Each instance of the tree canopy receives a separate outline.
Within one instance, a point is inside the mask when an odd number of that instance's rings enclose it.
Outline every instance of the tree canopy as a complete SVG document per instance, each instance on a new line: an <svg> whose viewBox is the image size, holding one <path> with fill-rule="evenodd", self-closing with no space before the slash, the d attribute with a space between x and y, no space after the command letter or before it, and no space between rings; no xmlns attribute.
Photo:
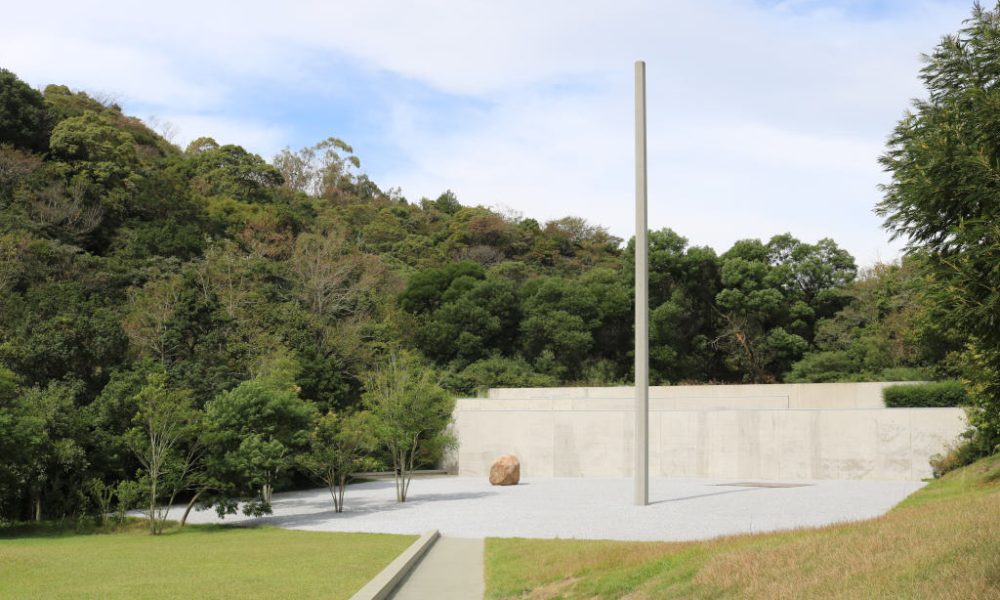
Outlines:
<svg viewBox="0 0 1000 600"><path fill-rule="evenodd" d="M941 314L969 338L965 364L978 406L971 416L975 431L974 441L985 454L1000 448L1000 252L1000 145L997 133L1000 128L1000 53L996 41L1000 35L1000 4L990 10L977 3L961 31L947 37L927 56L921 75L927 96L914 102L913 107L895 128L881 162L892 178L877 209L893 235L906 239L911 252L925 255L932 299L942 309Z"/></svg>

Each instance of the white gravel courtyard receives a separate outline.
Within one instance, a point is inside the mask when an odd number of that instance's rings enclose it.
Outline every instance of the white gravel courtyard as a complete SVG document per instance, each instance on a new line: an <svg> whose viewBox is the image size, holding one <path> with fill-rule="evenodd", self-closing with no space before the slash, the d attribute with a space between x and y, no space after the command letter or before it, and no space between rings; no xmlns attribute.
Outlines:
<svg viewBox="0 0 1000 600"><path fill-rule="evenodd" d="M335 514L327 489L274 494L273 515L259 519L229 516L223 523L254 522L301 530L416 534L437 528L445 536L476 538L489 537L571 538L661 541L697 540L735 534L797 528L870 518L880 515L925 484L918 481L808 481L758 482L697 479L652 479L649 507L632 505L632 479L553 478L524 480L517 486L493 487L485 479L440 476L413 479L407 503L396 504L392 480L369 482L348 486L344 513ZM219 523L214 511L193 512L189 523ZM793 484L797 487L750 487L754 482L766 485ZM174 507L170 518L179 518L184 507Z"/></svg>

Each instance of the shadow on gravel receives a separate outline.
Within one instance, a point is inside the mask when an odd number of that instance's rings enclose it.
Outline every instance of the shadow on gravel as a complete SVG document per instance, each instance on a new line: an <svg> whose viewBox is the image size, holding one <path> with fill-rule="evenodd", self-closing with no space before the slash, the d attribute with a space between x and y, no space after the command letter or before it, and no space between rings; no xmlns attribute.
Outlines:
<svg viewBox="0 0 1000 600"><path fill-rule="evenodd" d="M662 500L653 501L649 503L651 505L678 502L701 498L730 494L745 492L755 491L762 488L744 488L746 489L741 489L710 493L694 495L677 498L670 498Z"/></svg>
<svg viewBox="0 0 1000 600"><path fill-rule="evenodd" d="M338 513L332 508L332 500L328 496L325 500L316 497L289 502L290 499L282 499L279 508L284 511L290 508L314 509L316 511L304 514L286 515L273 515L242 521L238 525L250 526L268 525L291 528L313 525L332 520L347 520L375 513L386 513L415 508L423 504L474 499L496 495L496 492L442 493L421 494L409 497L405 503L382 500L362 499L352 500L349 489L345 501L346 507L344 512Z"/></svg>

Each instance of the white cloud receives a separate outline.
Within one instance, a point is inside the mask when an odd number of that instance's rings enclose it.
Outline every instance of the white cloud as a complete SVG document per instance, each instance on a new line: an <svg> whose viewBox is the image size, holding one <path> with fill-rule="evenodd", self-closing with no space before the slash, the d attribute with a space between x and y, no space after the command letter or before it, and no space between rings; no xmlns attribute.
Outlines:
<svg viewBox="0 0 1000 600"><path fill-rule="evenodd" d="M134 103L162 105L180 109L221 105L224 95L223 87L217 83L203 83L182 72L165 51L120 41L102 41L42 30L29 32L5 32L0 37L0 55L23 78L39 85L50 83L61 83L76 88L120 96L122 101Z"/></svg>

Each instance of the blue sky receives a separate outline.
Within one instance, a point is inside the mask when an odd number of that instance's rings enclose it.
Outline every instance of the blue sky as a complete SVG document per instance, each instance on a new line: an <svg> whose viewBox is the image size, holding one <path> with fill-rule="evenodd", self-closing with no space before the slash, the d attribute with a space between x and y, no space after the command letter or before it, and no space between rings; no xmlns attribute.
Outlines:
<svg viewBox="0 0 1000 600"><path fill-rule="evenodd" d="M6 9L0 28L0 64L38 87L57 82L116 98L127 112L156 123L170 122L180 145L202 135L241 145L268 158L284 146L299 148L336 135L354 146L365 171L384 188L399 187L410 201L452 189L463 203L503 207L539 220L577 214L625 238L632 234L632 62L644 58L648 73L650 189L650 227L671 227L697 244L724 250L741 237L765 238L788 230L807 242L830 236L865 264L897 257L901 243L890 243L872 210L886 177L876 163L886 137L919 88L920 56L969 16L970 0L841 0L521 1L370 0L366 2L177 2L166 6L131 2L17 4Z"/></svg>

